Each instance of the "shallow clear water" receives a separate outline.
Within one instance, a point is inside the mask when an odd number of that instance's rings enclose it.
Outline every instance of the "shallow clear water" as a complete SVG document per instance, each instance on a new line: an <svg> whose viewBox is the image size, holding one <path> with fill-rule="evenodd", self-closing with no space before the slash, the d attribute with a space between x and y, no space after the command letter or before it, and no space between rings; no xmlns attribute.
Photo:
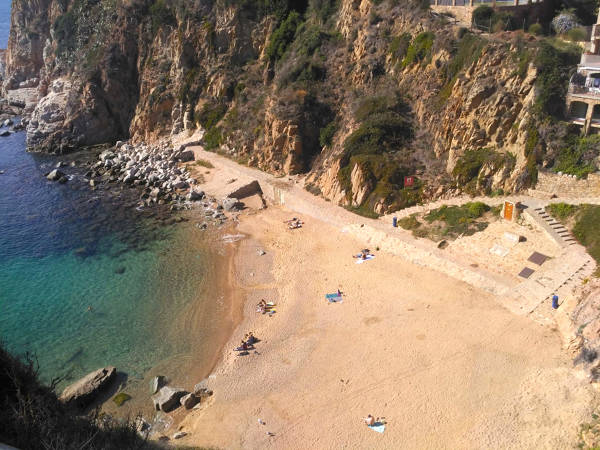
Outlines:
<svg viewBox="0 0 600 450"><path fill-rule="evenodd" d="M56 163L56 158L25 153L23 132L0 140L0 206L0 337L11 351L20 353L31 352L37 356L43 379L64 376L70 381L102 366L114 365L134 379L141 379L150 368L170 357L187 353L191 343L177 329L176 323L181 312L199 298L199 293L208 276L209 258L203 249L189 245L190 225L161 225L152 212L138 212L131 206L137 196L131 189L116 185L107 190L94 192L83 182L82 169L64 168L74 179L63 185L47 181L44 176Z"/></svg>

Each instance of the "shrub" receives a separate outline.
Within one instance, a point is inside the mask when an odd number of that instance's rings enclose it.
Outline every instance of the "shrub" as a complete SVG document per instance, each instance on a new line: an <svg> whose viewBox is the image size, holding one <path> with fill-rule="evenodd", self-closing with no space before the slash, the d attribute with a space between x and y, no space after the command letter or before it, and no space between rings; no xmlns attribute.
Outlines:
<svg viewBox="0 0 600 450"><path fill-rule="evenodd" d="M472 14L472 22L475 27L481 26L487 27L491 24L494 14L494 9L487 5L483 5L476 7Z"/></svg>
<svg viewBox="0 0 600 450"><path fill-rule="evenodd" d="M322 147L327 147L331 146L335 133L337 132L338 126L337 121L333 120L324 127L320 129L319 138L319 142Z"/></svg>
<svg viewBox="0 0 600 450"><path fill-rule="evenodd" d="M169 6L168 7L165 0L155 0L155 2L151 5L150 9L150 13L152 22L152 30L154 34L164 25L176 25L176 19L174 15Z"/></svg>
<svg viewBox="0 0 600 450"><path fill-rule="evenodd" d="M444 205L429 212L424 218L429 224L435 221L443 221L451 226L455 226L461 223L471 222L476 219L481 217L486 212L490 210L489 206L481 202L470 202L460 206L452 206Z"/></svg>
<svg viewBox="0 0 600 450"><path fill-rule="evenodd" d="M568 204L564 203L553 203L555 204L550 204L545 208L552 216L559 220L563 221L573 216L578 210L578 206Z"/></svg>
<svg viewBox="0 0 600 450"><path fill-rule="evenodd" d="M406 54L411 42L412 37L410 33L404 33L399 36L395 36L390 43L388 51L390 55L393 62L395 63L399 61L402 61Z"/></svg>
<svg viewBox="0 0 600 450"><path fill-rule="evenodd" d="M223 137L222 136L221 131L218 127L214 127L207 130L204 135L203 140L204 146L206 150L212 150L216 149L220 147L223 141Z"/></svg>
<svg viewBox="0 0 600 450"><path fill-rule="evenodd" d="M359 166L365 178L373 187L372 192L365 202L368 206L373 207L377 201L382 199L392 206L403 207L416 203L420 197L420 185L413 190L405 190L403 184L403 177L410 174L411 170L403 166L394 155L413 137L412 125L408 116L408 108L399 94L393 96L379 96L369 97L363 100L356 109L355 116L360 125L344 142L344 149L340 161L340 169L338 173L338 179L349 197L352 192L350 177L351 173L355 166Z"/></svg>
<svg viewBox="0 0 600 450"><path fill-rule="evenodd" d="M582 42L587 40L587 32L585 28L579 27L578 27L570 29L567 33L567 38L572 42Z"/></svg>
<svg viewBox="0 0 600 450"><path fill-rule="evenodd" d="M600 234L598 231L598 225L600 222L600 206L594 205L582 205L581 212L577 214L576 222L573 230L573 234L581 244L585 246L588 253L600 264ZM600 272L597 268L596 276Z"/></svg>
<svg viewBox="0 0 600 450"><path fill-rule="evenodd" d="M217 102L208 102L203 106L198 115L198 121L205 129L209 129L215 127L219 121L223 118L227 110L227 106L223 103Z"/></svg>
<svg viewBox="0 0 600 450"><path fill-rule="evenodd" d="M551 24L552 27L557 34L565 34L571 29L579 26L578 20L573 11L571 10L563 10L556 16L552 19Z"/></svg>
<svg viewBox="0 0 600 450"><path fill-rule="evenodd" d="M537 112L559 118L562 118L564 112L565 98L571 69L579 62L581 52L580 48L572 44L562 44L558 42L547 39L541 42L534 63L538 71L538 76L536 82L537 93L536 104Z"/></svg>
<svg viewBox="0 0 600 450"><path fill-rule="evenodd" d="M71 52L75 50L75 39L78 27L73 12L70 11L57 17L53 25L55 39L57 43L57 55L60 56L68 52Z"/></svg>
<svg viewBox="0 0 600 450"><path fill-rule="evenodd" d="M466 150L464 154L459 158L454 168L452 173L459 185L465 186L471 181L477 178L482 167L490 158L495 152L487 148L482 148L480 149L472 149Z"/></svg>
<svg viewBox="0 0 600 450"><path fill-rule="evenodd" d="M214 168L214 165L209 161L203 159L199 159L195 161L195 165L200 166L211 169Z"/></svg>
<svg viewBox="0 0 600 450"><path fill-rule="evenodd" d="M30 357L22 360L11 355L0 345L0 424L0 439L3 443L24 449L50 448L55 449L77 449L81 448L113 450L122 449L157 449L162 448L157 444L146 441L137 435L134 424L130 421L117 421L106 415L102 416L93 413L88 416L76 414L59 401L54 391L54 384L48 387L40 384L37 371Z"/></svg>
<svg viewBox="0 0 600 450"><path fill-rule="evenodd" d="M269 43L266 48L265 54L268 59L274 62L282 58L289 46L294 40L296 33L296 31L302 22L300 14L295 11L291 11L287 17L277 28L272 34L270 38Z"/></svg>
<svg viewBox="0 0 600 450"><path fill-rule="evenodd" d="M402 62L402 67L405 67L428 60L431 55L431 51L435 37L434 32L423 32L417 35L406 51L406 55Z"/></svg>
<svg viewBox="0 0 600 450"><path fill-rule="evenodd" d="M542 34L543 32L542 24L536 23L529 25L528 32L531 34L538 36Z"/></svg>
<svg viewBox="0 0 600 450"><path fill-rule="evenodd" d="M567 144L557 156L553 169L554 170L584 178L589 174L595 172L597 169L594 163L595 158L600 154L600 135L595 135L587 137L583 137L572 135L567 138Z"/></svg>
<svg viewBox="0 0 600 450"><path fill-rule="evenodd" d="M415 214L410 215L410 216L402 218L398 220L398 225L404 229L409 230L414 230L420 227L421 223L416 219Z"/></svg>

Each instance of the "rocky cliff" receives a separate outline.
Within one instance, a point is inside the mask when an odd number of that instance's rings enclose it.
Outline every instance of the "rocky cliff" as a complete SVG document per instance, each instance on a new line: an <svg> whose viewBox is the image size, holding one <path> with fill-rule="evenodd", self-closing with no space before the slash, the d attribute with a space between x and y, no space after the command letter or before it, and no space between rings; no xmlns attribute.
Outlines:
<svg viewBox="0 0 600 450"><path fill-rule="evenodd" d="M534 178L537 142L531 143L535 130L534 103L537 72L530 60L535 44L514 33L487 38L459 29L415 2L353 0L263 1L65 0L14 0L3 92L37 85L39 99L27 128L27 145L34 151L62 152L119 139L149 142L167 136L185 136L203 128L205 146L275 174L307 173L307 189L358 210L382 212L412 204L424 198L452 194L459 191L514 191L528 186ZM414 186L404 186L404 176L416 175Z"/></svg>

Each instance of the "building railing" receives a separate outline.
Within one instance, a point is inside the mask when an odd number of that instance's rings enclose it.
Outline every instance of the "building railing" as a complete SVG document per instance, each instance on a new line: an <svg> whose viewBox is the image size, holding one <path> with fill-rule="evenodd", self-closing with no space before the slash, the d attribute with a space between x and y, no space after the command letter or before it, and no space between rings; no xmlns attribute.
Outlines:
<svg viewBox="0 0 600 450"><path fill-rule="evenodd" d="M484 4L492 6L501 7L518 6L522 6L530 4L542 3L545 0L429 0L430 5L441 6L470 6L475 7Z"/></svg>
<svg viewBox="0 0 600 450"><path fill-rule="evenodd" d="M592 96L600 98L600 87L596 88L597 87L588 87L574 84L570 83L568 91L571 94L575 94Z"/></svg>

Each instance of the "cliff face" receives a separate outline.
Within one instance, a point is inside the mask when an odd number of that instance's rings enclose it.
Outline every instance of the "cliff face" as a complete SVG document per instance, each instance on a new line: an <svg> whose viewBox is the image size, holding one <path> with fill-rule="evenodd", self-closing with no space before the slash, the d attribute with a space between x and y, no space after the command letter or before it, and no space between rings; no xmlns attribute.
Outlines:
<svg viewBox="0 0 600 450"><path fill-rule="evenodd" d="M531 177L531 149L525 149L531 127L536 71L524 56L523 44L510 37L488 41L469 33L458 36L453 27L413 4L344 0L336 7L334 2L235 2L136 0L18 0L13 3L11 35L7 52L4 91L26 86L38 86L39 100L27 129L27 143L32 150L58 152L121 139L148 141L205 129L205 145L267 171L283 174L308 173L307 188L344 205L384 211L428 197L438 196L468 185L471 190L515 190L527 186ZM370 110L370 116L363 114L365 99L386 99L399 92L402 102ZM417 186L409 191L403 184L403 175L417 175ZM468 165L482 148L488 157L480 164ZM359 142L354 150L349 150L349 142ZM460 175L475 170L468 180ZM391 134L397 138L393 143L386 141Z"/></svg>

